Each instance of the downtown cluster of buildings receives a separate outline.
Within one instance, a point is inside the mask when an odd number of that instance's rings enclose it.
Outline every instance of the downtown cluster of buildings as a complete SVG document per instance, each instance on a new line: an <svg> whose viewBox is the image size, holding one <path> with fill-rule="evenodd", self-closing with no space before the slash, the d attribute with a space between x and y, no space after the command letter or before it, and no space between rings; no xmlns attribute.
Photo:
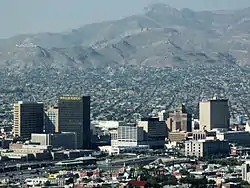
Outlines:
<svg viewBox="0 0 250 188"><path fill-rule="evenodd" d="M151 149L162 149L168 147L178 147L185 156L203 157L207 155L226 155L230 153L230 146L236 156L238 150L237 145L244 146L248 146L250 139L250 129L247 123L244 130L239 130L239 126L233 127L230 126L230 118L228 100L224 100L215 98L200 102L199 107L199 120L195 120L188 112L183 104L173 111L163 111L147 118L141 118L133 122L116 122L108 121L100 126L94 121L90 122L90 97L68 96L60 96L56 107L50 107L45 109L44 104L39 102L19 102L14 105L13 135L13 139L5 138L2 142L2 147L7 150L11 145L12 150L31 147L40 150L49 150L50 147L55 148L76 150L77 149L94 149L98 148L102 151L111 154L118 154L122 152L134 152L147 151Z"/></svg>
<svg viewBox="0 0 250 188"><path fill-rule="evenodd" d="M227 155L229 152L229 142L234 141L238 142L244 136L250 136L248 132L229 131L230 127L230 117L229 113L228 100L221 100L214 98L215 99L200 102L200 116L199 120L194 120L191 113L190 115L183 104L178 107L175 111L168 112L164 111L160 112L154 117L145 119L143 118L133 123L118 122L117 127L107 125L106 129L109 130L110 138L111 142L110 146L104 146L100 147L101 150L109 152L111 154L117 154L121 151L133 150L135 151L176 146L181 144L185 146L183 153L187 156L203 157L207 154L222 155ZM234 140L228 140L228 135L233 135ZM105 127L99 127L99 129L105 129Z"/></svg>
<svg viewBox="0 0 250 188"><path fill-rule="evenodd" d="M19 159L25 158L30 159L34 158L38 160L52 159L51 158L52 149L61 149L52 156L53 159L56 159L56 156L61 156L63 150L70 149L71 151L78 149L79 151L85 149L91 149L90 119L90 97L67 96L63 96L59 98L57 107L51 107L45 110L44 104L40 102L26 102L20 101L14 104L14 108L13 113L14 113L13 128L13 138L4 138L2 142L3 149L0 156L5 157Z"/></svg>
<svg viewBox="0 0 250 188"><path fill-rule="evenodd" d="M39 102L17 102L14 106L13 112L14 116L13 123L13 137L5 136L2 141L1 160L10 159L19 160L41 160L45 161L56 160L61 160L65 158L77 159L71 162L66 160L65 165L79 163L78 157L89 156L93 152L89 149L99 150L104 153L113 156L125 153L150 154L154 161L156 156L153 151L160 149L166 152L172 149L176 150L185 157L199 159L208 157L235 156L239 156L246 159L250 150L250 127L248 122L244 125L234 125L230 124L230 117L228 100L214 98L209 100L199 102L199 119L194 119L183 104L173 111L162 111L145 118L139 118L135 121L94 121L90 122L90 97L68 96L60 96L56 107L45 108L44 104ZM248 164L243 164L242 171L242 180L250 182L250 168ZM60 163L56 165L64 165L64 162ZM138 158L141 162L146 160ZM117 163L123 163L119 159ZM82 160L90 160L85 158Z"/></svg>

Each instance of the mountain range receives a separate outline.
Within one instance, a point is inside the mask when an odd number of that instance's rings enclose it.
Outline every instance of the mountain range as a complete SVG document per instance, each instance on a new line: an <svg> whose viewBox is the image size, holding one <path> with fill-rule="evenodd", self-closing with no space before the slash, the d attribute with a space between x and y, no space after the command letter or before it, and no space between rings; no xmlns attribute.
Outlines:
<svg viewBox="0 0 250 188"><path fill-rule="evenodd" d="M99 68L116 65L131 65L161 67L172 67L187 66L191 64L210 63L232 63L242 67L246 67L250 65L249 58L250 60L250 8L240 10L224 11L204 11L196 12L189 9L183 9L179 10L168 6L164 4L153 4L145 8L144 13L124 18L120 20L103 22L87 25L69 32L59 33L44 33L20 35L7 39L0 39L0 69L5 69L22 70L27 68L50 67L61 69L70 69L74 68L83 70L90 68Z"/></svg>

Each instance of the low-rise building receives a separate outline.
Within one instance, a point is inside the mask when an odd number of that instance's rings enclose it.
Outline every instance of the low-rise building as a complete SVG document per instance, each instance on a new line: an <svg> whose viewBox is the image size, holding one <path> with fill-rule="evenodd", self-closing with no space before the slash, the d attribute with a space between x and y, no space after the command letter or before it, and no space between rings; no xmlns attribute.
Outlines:
<svg viewBox="0 0 250 188"><path fill-rule="evenodd" d="M169 141L172 142L180 142L186 140L188 136L188 133L186 132L169 132L168 137Z"/></svg>
<svg viewBox="0 0 250 188"><path fill-rule="evenodd" d="M248 163L244 163L246 164L242 164L242 180L244 181L248 181L246 182L250 183L250 164Z"/></svg>
<svg viewBox="0 0 250 188"><path fill-rule="evenodd" d="M74 149L76 148L77 140L76 133L72 132L64 132L60 133L56 133L40 134L31 134L31 142L36 142L41 144L42 145L50 145L54 148L72 149Z"/></svg>
<svg viewBox="0 0 250 188"><path fill-rule="evenodd" d="M250 146L250 132L244 131L229 131L225 132L217 132L216 137L218 138L216 139L223 140L227 140L231 143L244 146Z"/></svg>
<svg viewBox="0 0 250 188"><path fill-rule="evenodd" d="M7 159L16 160L26 161L29 160L34 160L35 158L36 157L32 154L23 153L9 152L1 152L1 157L7 157Z"/></svg>
<svg viewBox="0 0 250 188"><path fill-rule="evenodd" d="M60 160L66 158L67 158L67 157L66 153L65 155L63 151L52 151L51 154L52 159L55 160Z"/></svg>
<svg viewBox="0 0 250 188"><path fill-rule="evenodd" d="M250 156L250 147L234 146L235 147L231 147L231 155L234 156Z"/></svg>
<svg viewBox="0 0 250 188"><path fill-rule="evenodd" d="M122 123L124 124L120 124L117 131L117 140L113 140L115 139L113 137L111 141L112 142L112 146L128 147L132 147L140 145L142 145L144 141L144 132L142 127L139 127L134 124Z"/></svg>
<svg viewBox="0 0 250 188"><path fill-rule="evenodd" d="M13 142L13 139L7 138L5 138L1 140L1 148L5 149L9 148L9 144Z"/></svg>
<svg viewBox="0 0 250 188"><path fill-rule="evenodd" d="M36 187L40 186L39 187L45 184L48 180L48 178L35 178L31 179L33 178L29 178L25 180L26 185L29 187L30 186L31 187L33 187L38 186Z"/></svg>
<svg viewBox="0 0 250 188"><path fill-rule="evenodd" d="M93 126L95 127L99 127L105 129L117 129L119 125L120 122L118 121L92 121Z"/></svg>
<svg viewBox="0 0 250 188"><path fill-rule="evenodd" d="M48 145L42 145L30 144L26 144L12 143L11 145L10 143L9 149L17 153L46 153L51 151L52 150L52 146Z"/></svg>
<svg viewBox="0 0 250 188"><path fill-rule="evenodd" d="M192 139L195 140L202 140L206 139L208 140L212 140L216 139L216 131L212 131L200 130L194 130L192 133Z"/></svg>
<svg viewBox="0 0 250 188"><path fill-rule="evenodd" d="M120 150L119 147L107 146L101 146L99 147L100 151L107 153L110 155L116 155L120 154Z"/></svg>
<svg viewBox="0 0 250 188"><path fill-rule="evenodd" d="M209 155L225 155L229 154L230 150L230 149L228 141L212 140L191 140L185 142L185 156L190 156L203 157Z"/></svg>
<svg viewBox="0 0 250 188"><path fill-rule="evenodd" d="M10 144L9 151L7 152L2 152L1 155L2 156L8 157L10 159L16 159L23 160L21 159L30 160L34 160L32 159L41 160L48 160L52 158L51 156L52 146L40 145L31 144L27 144L13 143L14 144Z"/></svg>

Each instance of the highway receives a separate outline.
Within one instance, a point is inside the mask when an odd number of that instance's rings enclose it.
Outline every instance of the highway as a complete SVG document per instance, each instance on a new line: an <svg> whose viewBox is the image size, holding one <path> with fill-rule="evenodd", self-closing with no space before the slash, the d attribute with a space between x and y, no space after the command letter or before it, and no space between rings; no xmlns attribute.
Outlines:
<svg viewBox="0 0 250 188"><path fill-rule="evenodd" d="M97 161L97 165L92 166L80 165L67 167L55 166L56 161L42 162L24 163L19 167L20 166L16 164L14 165L8 165L0 167L1 170L0 175L0 179L9 178L15 180L19 182L24 182L26 178L43 177L48 177L49 172L50 173L54 173L64 169L73 170L71 169L79 170L83 170L96 168L98 167L104 170L112 169L117 169L123 167L124 163L131 166L136 166L140 164L148 164L153 161L154 161L159 157L152 156L148 156L150 157L135 158L131 158L112 160L108 162L107 164L105 160L103 161Z"/></svg>
<svg viewBox="0 0 250 188"><path fill-rule="evenodd" d="M108 169L116 169L120 168L124 166L124 163L127 167L128 165L132 166L145 165L150 163L156 160L159 157L153 156L147 156L149 157L133 158L120 159L114 160L109 160L111 161L107 163L106 161L98 161L97 164L98 167L105 170Z"/></svg>

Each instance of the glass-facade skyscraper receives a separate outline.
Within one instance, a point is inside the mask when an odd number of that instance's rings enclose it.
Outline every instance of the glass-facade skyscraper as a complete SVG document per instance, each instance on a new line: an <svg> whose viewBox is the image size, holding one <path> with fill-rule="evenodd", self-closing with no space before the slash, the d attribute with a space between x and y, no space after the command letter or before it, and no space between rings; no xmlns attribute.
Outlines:
<svg viewBox="0 0 250 188"><path fill-rule="evenodd" d="M31 138L31 134L34 133L42 133L43 131L43 121L44 107L43 103L32 102L28 102L19 101L19 102L14 104L14 117L13 132L14 136L23 138L24 140L28 140Z"/></svg>
<svg viewBox="0 0 250 188"><path fill-rule="evenodd" d="M62 132L75 132L77 135L77 148L80 149L89 149L90 147L90 137L91 139L90 132L90 97L88 96L78 97L80 96L60 96L59 99L58 108L59 106L59 131Z"/></svg>

